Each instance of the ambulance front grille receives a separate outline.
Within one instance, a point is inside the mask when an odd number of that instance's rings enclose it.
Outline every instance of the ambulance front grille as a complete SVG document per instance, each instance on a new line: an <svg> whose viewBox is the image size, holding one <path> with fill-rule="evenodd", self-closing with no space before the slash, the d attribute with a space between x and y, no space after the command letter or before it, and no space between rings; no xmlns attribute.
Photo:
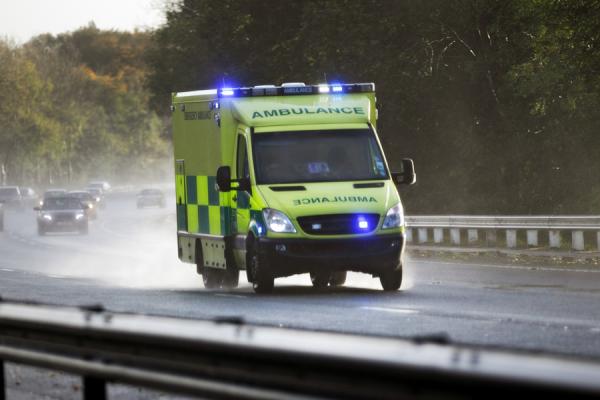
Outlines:
<svg viewBox="0 0 600 400"><path fill-rule="evenodd" d="M304 232L315 235L332 235L353 234L368 233L374 231L377 227L379 220L379 214L332 214L330 215L325 215L298 217L297 221Z"/></svg>

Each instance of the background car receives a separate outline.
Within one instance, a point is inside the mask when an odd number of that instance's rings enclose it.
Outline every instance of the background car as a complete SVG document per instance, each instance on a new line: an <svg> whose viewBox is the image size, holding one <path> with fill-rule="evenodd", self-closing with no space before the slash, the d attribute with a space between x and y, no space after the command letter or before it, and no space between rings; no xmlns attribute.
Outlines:
<svg viewBox="0 0 600 400"><path fill-rule="evenodd" d="M106 181L92 181L88 183L88 188L97 188L101 189L104 193L109 192L110 192L111 188L111 185Z"/></svg>
<svg viewBox="0 0 600 400"><path fill-rule="evenodd" d="M67 196L77 198L84 205L88 207L85 210L87 215L89 219L93 220L97 219L97 212L96 201L94 197L87 191L72 191L68 192Z"/></svg>
<svg viewBox="0 0 600 400"><path fill-rule="evenodd" d="M138 193L136 201L137 208L141 208L151 206L157 206L163 208L165 207L165 199L164 194L161 190L157 189L144 189Z"/></svg>
<svg viewBox="0 0 600 400"><path fill-rule="evenodd" d="M106 208L106 199L102 190L102 189L97 188L93 187L87 187L85 190L92 195L96 203L96 208L98 208L102 209Z"/></svg>
<svg viewBox="0 0 600 400"><path fill-rule="evenodd" d="M44 201L49 198L61 197L68 193L66 189L49 189L44 192L44 193L41 200L40 201L40 206L44 204Z"/></svg>
<svg viewBox="0 0 600 400"><path fill-rule="evenodd" d="M85 211L88 208L78 198L66 195L59 197L51 197L46 199L41 207L35 207L34 210L38 211L37 219L38 235L42 236L49 232L78 232L82 234L88 234L88 217Z"/></svg>
<svg viewBox="0 0 600 400"><path fill-rule="evenodd" d="M22 209L23 206L21 193L18 186L2 186L0 189L0 202L3 202L6 208Z"/></svg>

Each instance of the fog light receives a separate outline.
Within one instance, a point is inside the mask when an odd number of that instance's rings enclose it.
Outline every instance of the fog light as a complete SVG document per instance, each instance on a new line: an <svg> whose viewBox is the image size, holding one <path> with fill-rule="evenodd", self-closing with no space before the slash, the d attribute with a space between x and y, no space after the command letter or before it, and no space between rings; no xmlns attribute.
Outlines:
<svg viewBox="0 0 600 400"><path fill-rule="evenodd" d="M276 252L283 253L287 251L287 248L285 244L276 244L275 247Z"/></svg>

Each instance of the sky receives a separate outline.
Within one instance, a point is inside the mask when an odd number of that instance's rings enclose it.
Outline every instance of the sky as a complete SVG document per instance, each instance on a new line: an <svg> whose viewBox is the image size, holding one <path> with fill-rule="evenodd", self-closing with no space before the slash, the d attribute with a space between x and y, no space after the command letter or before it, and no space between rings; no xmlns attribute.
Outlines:
<svg viewBox="0 0 600 400"><path fill-rule="evenodd" d="M10 38L20 45L34 36L43 33L50 33L55 34L75 30L93 21L99 29L133 30L137 28L142 29L155 28L164 22L164 14L161 9L166 0L0 0L0 38Z"/></svg>

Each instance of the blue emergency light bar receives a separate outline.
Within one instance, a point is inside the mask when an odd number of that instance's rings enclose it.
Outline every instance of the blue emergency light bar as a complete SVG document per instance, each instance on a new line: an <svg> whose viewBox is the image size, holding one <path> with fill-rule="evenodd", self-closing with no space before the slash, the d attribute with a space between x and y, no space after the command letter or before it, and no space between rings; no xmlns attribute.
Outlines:
<svg viewBox="0 0 600 400"><path fill-rule="evenodd" d="M339 84L302 85L276 86L243 87L239 88L220 88L218 91L218 98L241 97L279 96L295 95L334 94L357 93L366 93L375 91L375 83Z"/></svg>

